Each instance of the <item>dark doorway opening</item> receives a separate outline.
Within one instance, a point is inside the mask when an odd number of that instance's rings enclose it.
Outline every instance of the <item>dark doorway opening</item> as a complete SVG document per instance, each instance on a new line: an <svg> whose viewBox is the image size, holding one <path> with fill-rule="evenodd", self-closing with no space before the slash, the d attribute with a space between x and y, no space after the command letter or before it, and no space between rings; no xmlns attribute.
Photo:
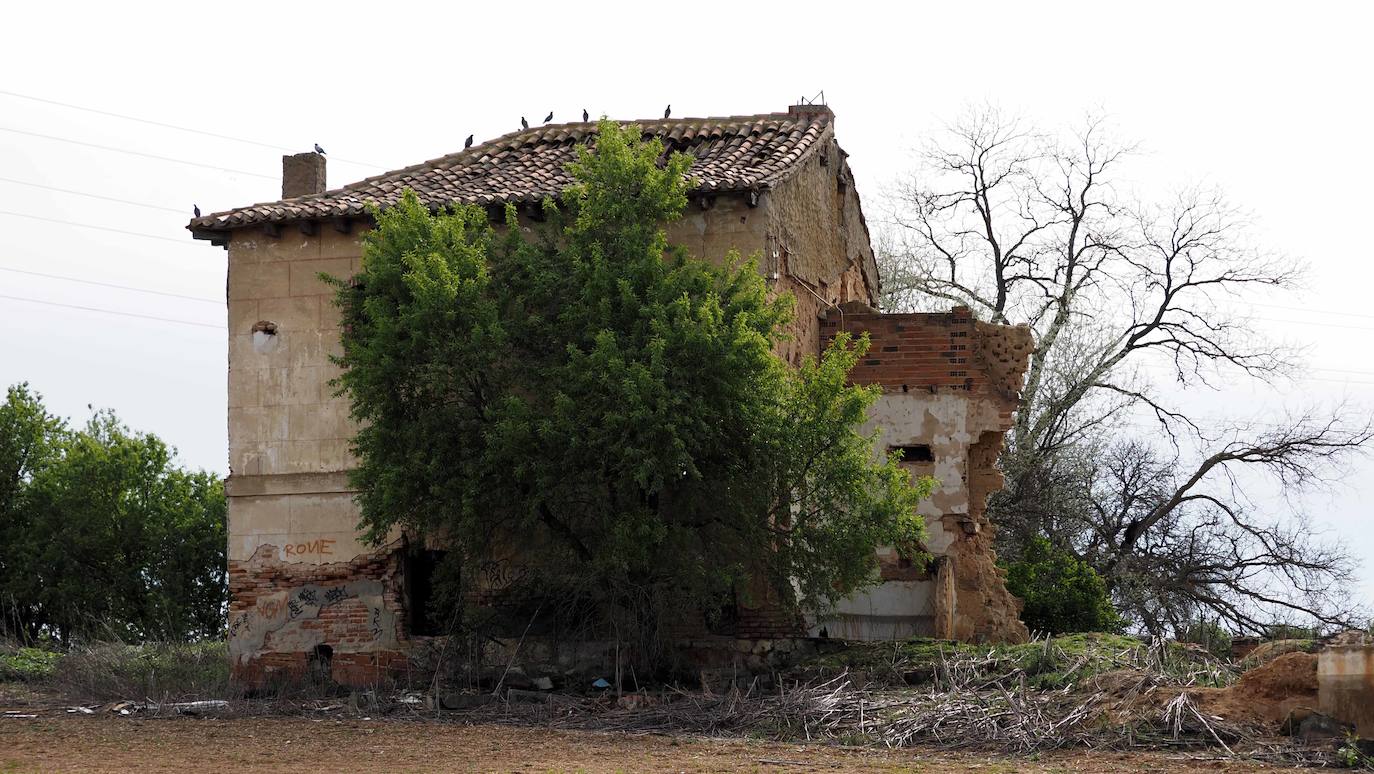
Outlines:
<svg viewBox="0 0 1374 774"><path fill-rule="evenodd" d="M307 657L307 673L311 682L317 684L326 684L332 681L332 646L325 644L318 644Z"/></svg>
<svg viewBox="0 0 1374 774"><path fill-rule="evenodd" d="M419 549L406 553L404 573L409 632L413 636L436 636L446 633L436 594L436 576L447 555L447 551Z"/></svg>

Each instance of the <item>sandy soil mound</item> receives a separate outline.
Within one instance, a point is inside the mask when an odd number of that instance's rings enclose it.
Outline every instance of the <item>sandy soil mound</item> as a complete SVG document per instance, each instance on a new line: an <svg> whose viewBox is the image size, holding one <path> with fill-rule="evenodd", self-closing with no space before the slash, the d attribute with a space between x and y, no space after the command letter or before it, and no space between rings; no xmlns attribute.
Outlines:
<svg viewBox="0 0 1374 774"><path fill-rule="evenodd" d="M1278 656L1269 662L1244 673L1235 685L1220 689L1197 689L1191 692L1201 710L1228 720L1261 723L1276 731L1292 710L1302 707L1317 707L1317 658L1315 654L1303 652L1291 652Z"/></svg>

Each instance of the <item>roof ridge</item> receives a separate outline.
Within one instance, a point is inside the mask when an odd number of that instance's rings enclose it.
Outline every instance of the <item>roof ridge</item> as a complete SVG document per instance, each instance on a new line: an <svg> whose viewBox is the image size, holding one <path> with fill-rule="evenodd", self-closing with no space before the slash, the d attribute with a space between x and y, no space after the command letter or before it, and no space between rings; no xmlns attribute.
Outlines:
<svg viewBox="0 0 1374 774"><path fill-rule="evenodd" d="M234 229L255 224L363 215L369 207L394 205L403 189L414 189L431 207L462 202L481 204L532 201L561 191L569 181L566 165L574 155L571 147L597 134L597 122L579 121L524 128L442 156L359 180L319 193L262 202L193 219L187 227L197 234ZM726 116L614 120L619 126L638 126L644 134L659 137L695 157L693 186L703 191L720 192L766 189L790 176L835 134L832 113L789 111Z"/></svg>
<svg viewBox="0 0 1374 774"><path fill-rule="evenodd" d="M558 124L547 124L516 130L461 150L405 167L371 176L322 193L308 196L322 196L332 192L345 191L364 184L390 178L400 174L456 161L465 156L523 135L534 135L548 130L578 127L597 127L599 120L584 122L569 122ZM786 112L757 113L717 117L689 117L660 119L611 119L623 127L633 125L644 127L677 124L689 122L736 122L749 119L778 118L794 118L800 120L806 117ZM808 123L831 123L827 120L808 121ZM809 115L827 117L823 112Z"/></svg>

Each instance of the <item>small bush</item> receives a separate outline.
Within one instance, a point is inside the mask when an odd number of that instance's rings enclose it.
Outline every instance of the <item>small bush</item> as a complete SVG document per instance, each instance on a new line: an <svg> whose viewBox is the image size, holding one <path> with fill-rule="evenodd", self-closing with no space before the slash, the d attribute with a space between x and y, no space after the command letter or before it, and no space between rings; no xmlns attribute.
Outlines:
<svg viewBox="0 0 1374 774"><path fill-rule="evenodd" d="M38 648L26 647L0 649L0 680L7 681L38 682L46 680L52 677L63 654Z"/></svg>
<svg viewBox="0 0 1374 774"><path fill-rule="evenodd" d="M1119 633L1124 627L1124 623L1113 607L1105 582L1089 565L1041 537L1033 539L1019 560L1007 565L1007 588L1011 593L1024 601L1022 620L1030 629L1055 634L1082 632Z"/></svg>

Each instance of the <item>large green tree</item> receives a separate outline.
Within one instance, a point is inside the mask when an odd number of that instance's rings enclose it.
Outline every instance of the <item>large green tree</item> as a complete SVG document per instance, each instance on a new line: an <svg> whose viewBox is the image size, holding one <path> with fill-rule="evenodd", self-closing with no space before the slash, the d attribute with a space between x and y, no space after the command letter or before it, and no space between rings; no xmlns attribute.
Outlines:
<svg viewBox="0 0 1374 774"><path fill-rule="evenodd" d="M77 638L163 639L178 640L214 636L222 632L226 595L225 502L221 481L211 473L186 471L176 466L170 449L154 435L132 432L108 412L97 412L85 426L74 430L45 410L39 397L24 385L11 387L0 409L0 632L30 640L46 635L65 643Z"/></svg>
<svg viewBox="0 0 1374 774"><path fill-rule="evenodd" d="M766 595L779 604L820 607L872 580L875 545L894 544L915 550L923 527L914 507L922 492L892 460L874 459L873 438L858 432L876 392L846 384L846 373L868 344L842 339L799 369L789 369L773 352L791 312L791 297L772 297L752 262L733 253L723 267L694 259L666 240L663 225L680 217L687 200L690 157L667 155L658 141L640 141L639 129L602 121L594 150L583 150L571 168L577 183L543 207L544 225L530 232L507 207L504 228L494 228L482 208L462 206L431 214L412 193L378 217L377 227L366 235L362 270L350 283L338 282L344 320L341 386L360 425L355 472L363 523L377 539L399 525L420 536L439 536L450 549L449 592L474 586L485 569L501 565L505 587L578 607L578 617L650 644L664 615L717 609L734 594Z"/></svg>

